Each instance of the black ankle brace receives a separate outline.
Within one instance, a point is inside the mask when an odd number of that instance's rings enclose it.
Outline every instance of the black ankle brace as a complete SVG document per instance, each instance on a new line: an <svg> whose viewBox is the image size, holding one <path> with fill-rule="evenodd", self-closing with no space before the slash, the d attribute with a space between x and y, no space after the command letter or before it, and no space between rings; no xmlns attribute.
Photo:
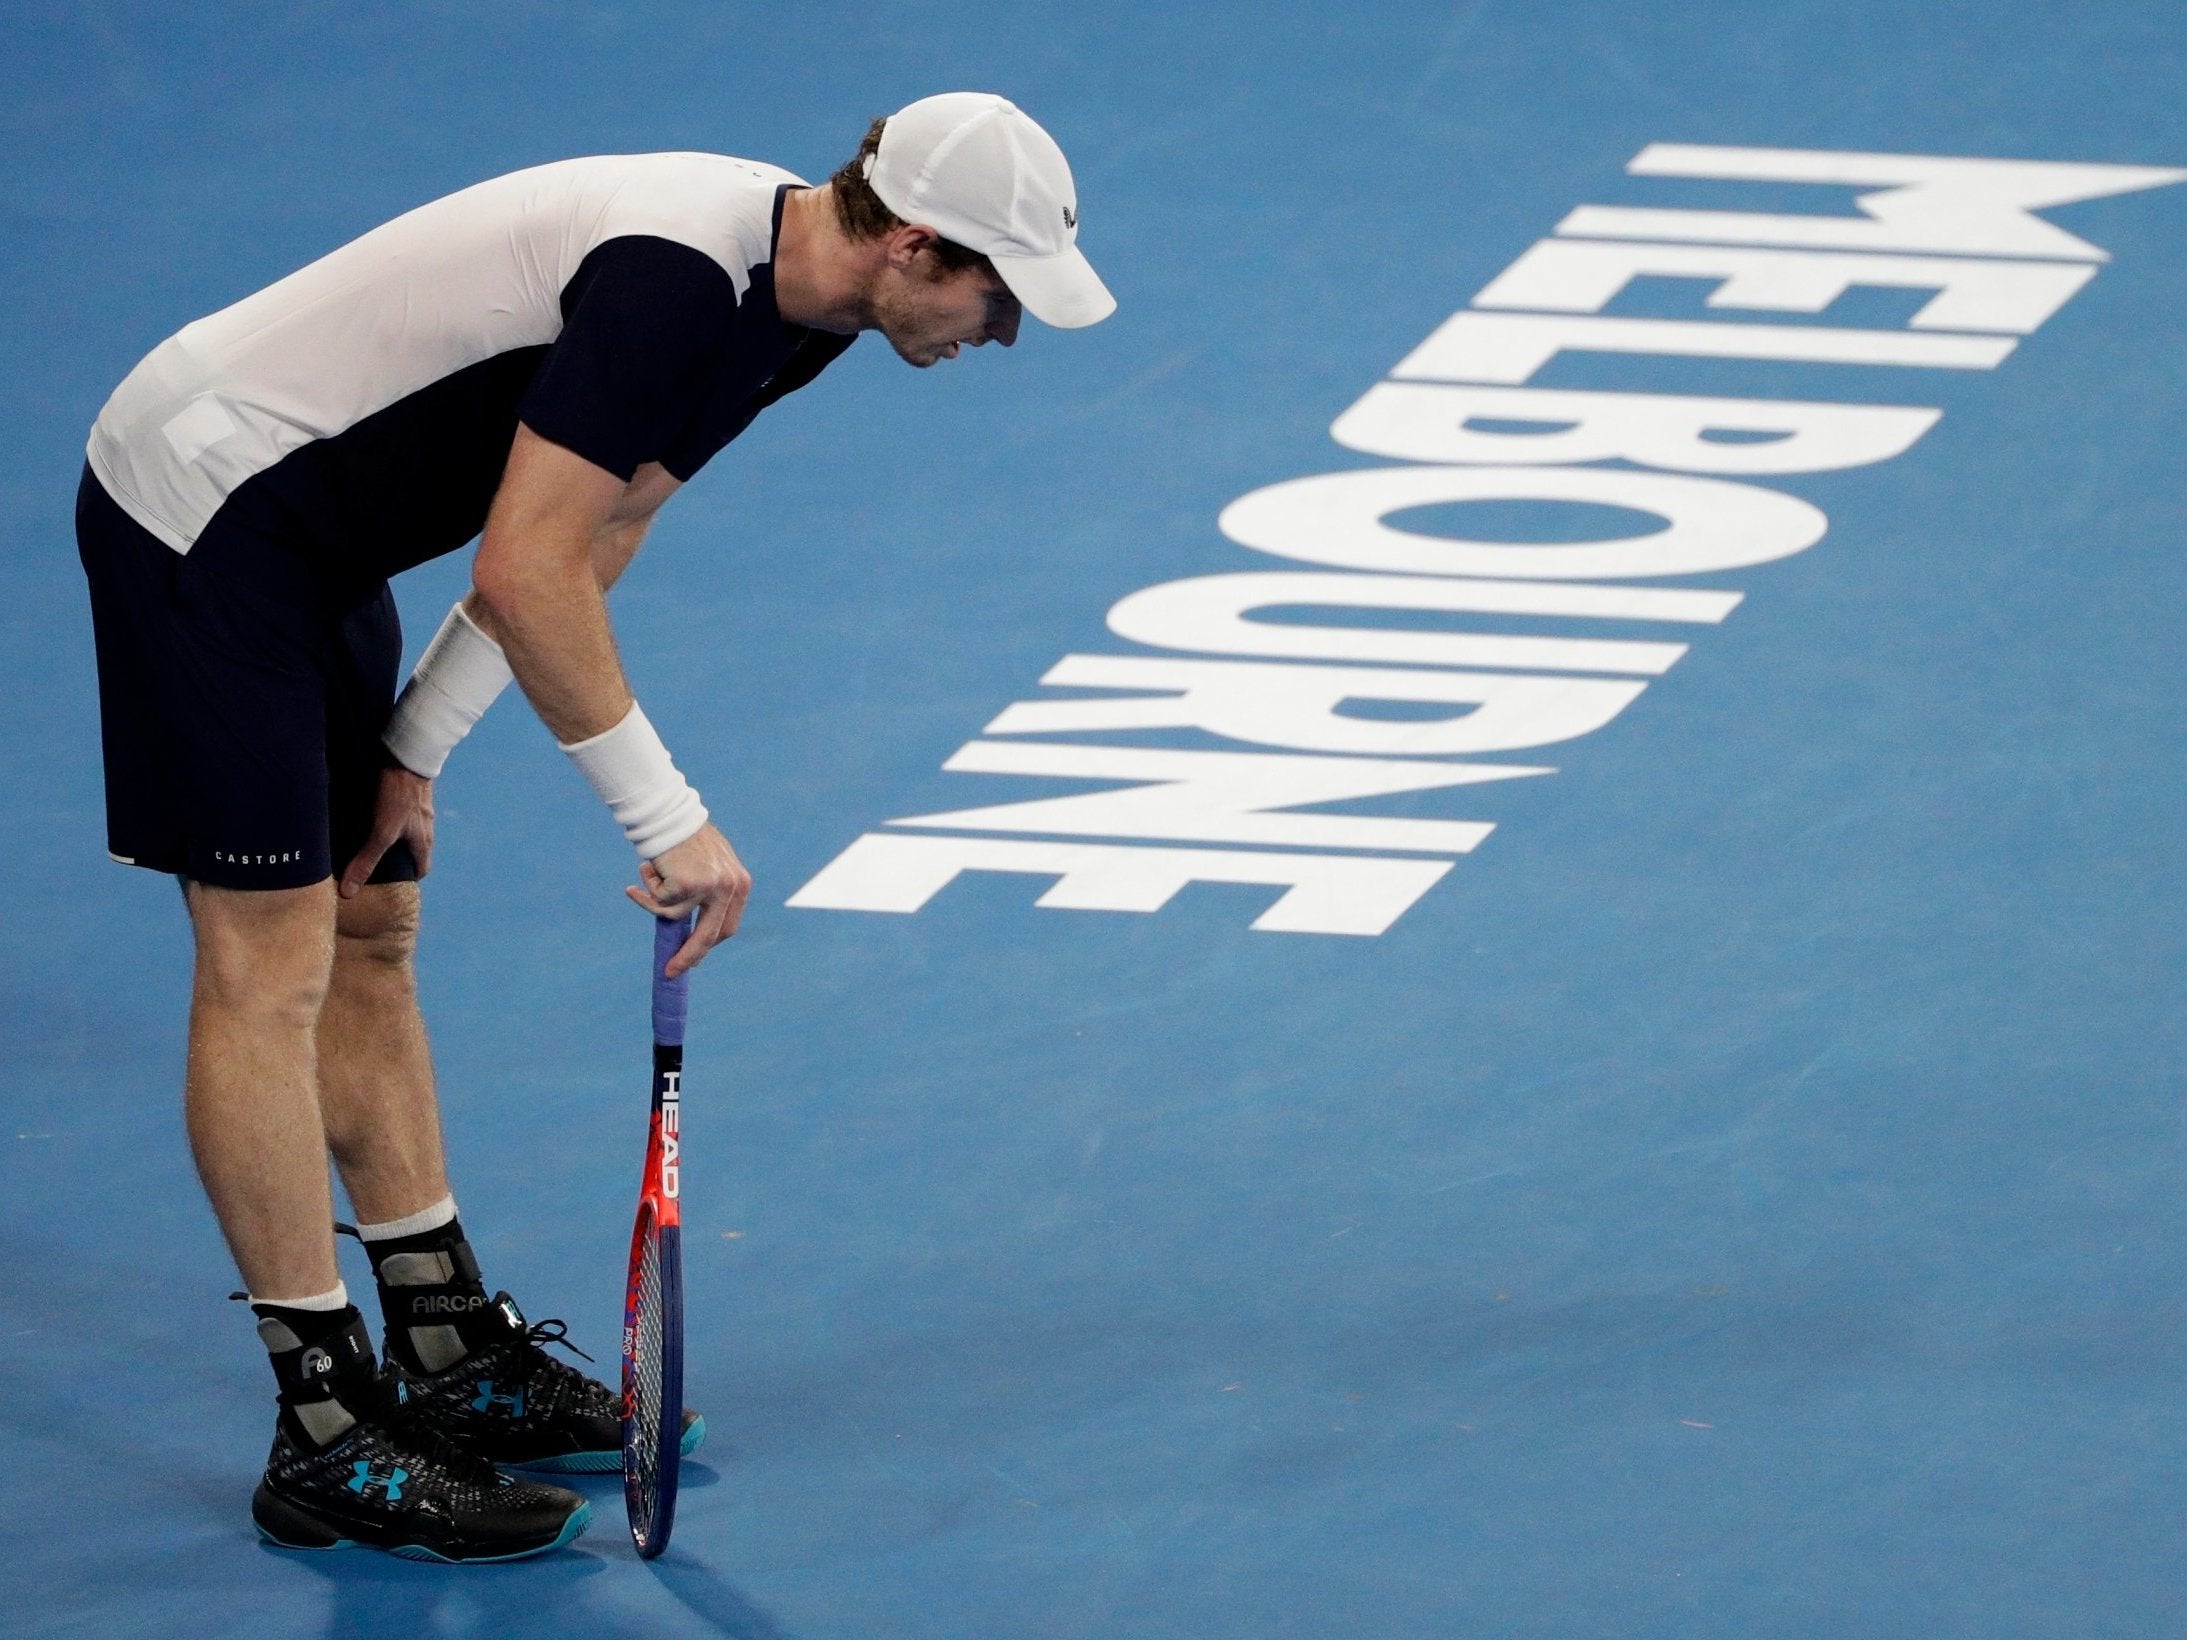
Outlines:
<svg viewBox="0 0 2187 1640"><path fill-rule="evenodd" d="M406 1236L363 1243L373 1266L390 1350L406 1367L429 1374L444 1370L467 1355L478 1329L471 1323L492 1304L482 1286L477 1262L457 1219L444 1226Z"/></svg>
<svg viewBox="0 0 2187 1640"><path fill-rule="evenodd" d="M369 1403L375 1375L373 1352L360 1312L352 1305L331 1311L301 1309L270 1303L252 1303L260 1336L269 1353L284 1409L298 1431L313 1446L325 1446L346 1433Z"/></svg>

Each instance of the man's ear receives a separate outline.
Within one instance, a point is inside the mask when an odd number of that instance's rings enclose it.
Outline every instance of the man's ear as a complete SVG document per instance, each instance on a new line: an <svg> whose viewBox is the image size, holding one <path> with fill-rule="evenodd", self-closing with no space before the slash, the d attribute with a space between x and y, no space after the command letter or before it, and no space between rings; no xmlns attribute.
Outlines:
<svg viewBox="0 0 2187 1640"><path fill-rule="evenodd" d="M900 270L908 270L920 251L930 248L939 241L940 235L930 227L917 224L901 224L889 232L884 241L886 259L889 265Z"/></svg>

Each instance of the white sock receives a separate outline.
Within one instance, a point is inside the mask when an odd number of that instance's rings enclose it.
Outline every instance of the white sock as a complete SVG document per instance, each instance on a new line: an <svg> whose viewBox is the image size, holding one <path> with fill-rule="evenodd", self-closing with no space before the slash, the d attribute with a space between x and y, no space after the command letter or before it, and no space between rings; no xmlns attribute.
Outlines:
<svg viewBox="0 0 2187 1640"><path fill-rule="evenodd" d="M346 1285L339 1280L333 1288L323 1293L299 1298L269 1298L254 1294L250 1295L249 1302L254 1305L272 1305L290 1309L321 1312L337 1311L346 1307L349 1303Z"/></svg>
<svg viewBox="0 0 2187 1640"><path fill-rule="evenodd" d="M454 1221L458 1215L454 1199L451 1193L430 1206L399 1219L375 1224L359 1224L358 1229L359 1238L365 1242L388 1240L441 1228Z"/></svg>

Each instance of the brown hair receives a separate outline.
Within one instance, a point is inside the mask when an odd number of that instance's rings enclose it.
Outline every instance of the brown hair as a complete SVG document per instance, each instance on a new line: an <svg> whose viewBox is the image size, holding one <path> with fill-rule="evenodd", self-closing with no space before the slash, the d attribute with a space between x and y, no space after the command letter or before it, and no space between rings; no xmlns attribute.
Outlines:
<svg viewBox="0 0 2187 1640"><path fill-rule="evenodd" d="M876 154L886 122L885 117L873 120L856 154L833 173L829 180L838 221L847 235L856 240L878 239L905 223L876 195L865 175L866 162ZM976 267L993 274L993 265L986 256L948 239L937 238L931 248L938 264L947 272Z"/></svg>

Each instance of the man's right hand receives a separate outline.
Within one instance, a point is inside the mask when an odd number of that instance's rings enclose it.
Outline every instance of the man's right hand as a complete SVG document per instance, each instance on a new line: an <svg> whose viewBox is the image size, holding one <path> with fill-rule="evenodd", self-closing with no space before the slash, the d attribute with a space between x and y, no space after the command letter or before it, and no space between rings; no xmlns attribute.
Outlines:
<svg viewBox="0 0 2187 1640"><path fill-rule="evenodd" d="M364 846L343 871L336 888L341 899L353 899L367 883L387 851L397 840L409 843L419 879L429 871L434 839L434 812L431 780L392 763L381 772L377 794L373 827Z"/></svg>
<svg viewBox="0 0 2187 1640"><path fill-rule="evenodd" d="M639 869L643 885L625 889L630 899L658 917L679 918L696 907L699 916L691 936L666 966L668 977L678 977L693 967L717 944L735 933L751 890L752 878L722 833L710 823L654 860L641 862Z"/></svg>

